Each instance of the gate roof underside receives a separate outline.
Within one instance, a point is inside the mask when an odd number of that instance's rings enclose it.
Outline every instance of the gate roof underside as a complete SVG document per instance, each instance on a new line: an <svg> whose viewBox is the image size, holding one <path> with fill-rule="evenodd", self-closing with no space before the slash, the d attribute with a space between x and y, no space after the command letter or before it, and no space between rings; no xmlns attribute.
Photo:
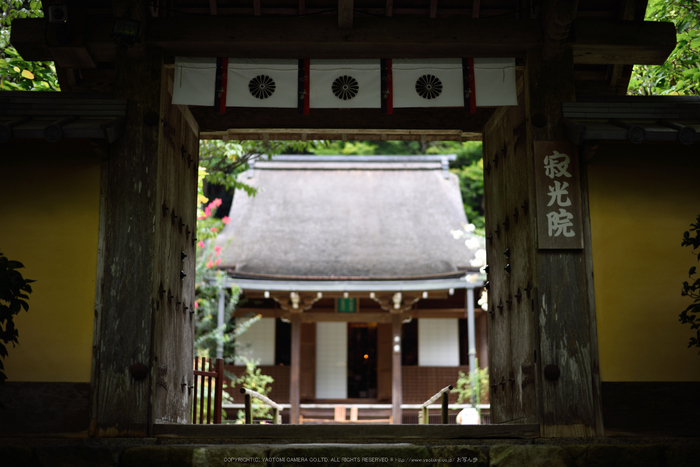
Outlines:
<svg viewBox="0 0 700 467"><path fill-rule="evenodd" d="M172 63L175 56L208 57L313 59L515 57L517 74L521 74L527 52L551 45L572 47L576 96L621 95L626 91L633 64L662 64L675 45L675 29L671 23L643 22L646 0L515 1L511 0L392 0L381 2L365 0L251 0L245 3L231 0L174 0L166 2L136 1L137 6L126 8L124 1L95 0L71 2L68 7L68 23L54 24L45 19L18 19L12 22L12 43L26 60L55 60L62 91L113 92L119 42L112 33L117 17L140 21L140 36L127 53L128 58L142 57L146 49L163 53L166 63ZM272 139L281 135L279 131L266 134L264 130L301 130L287 134L289 138L366 139L370 134L356 130L387 130L371 139L462 140L477 138L494 109L479 107L474 115L461 109L402 109L389 116L370 109L317 109L310 115L298 115L295 109L267 109L227 108L225 114L209 107L191 107L204 138L227 138Z"/></svg>
<svg viewBox="0 0 700 467"><path fill-rule="evenodd" d="M464 240L453 236L451 231L463 229L466 219L456 176L444 170L439 157L319 157L278 156L269 162L258 162L253 169L242 175L242 181L261 190L254 198L237 191L230 213L231 221L217 238L217 243L223 247L221 268L228 269L231 276L250 279L353 280L427 278L437 279L464 277L476 252L465 247Z"/></svg>

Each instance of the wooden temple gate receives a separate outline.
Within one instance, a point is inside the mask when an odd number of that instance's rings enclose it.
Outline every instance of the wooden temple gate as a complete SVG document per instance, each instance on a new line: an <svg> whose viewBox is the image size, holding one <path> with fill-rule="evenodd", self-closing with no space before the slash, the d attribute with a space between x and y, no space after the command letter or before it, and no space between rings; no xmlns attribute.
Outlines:
<svg viewBox="0 0 700 467"><path fill-rule="evenodd" d="M600 413L600 383L597 372L597 351L593 294L592 269L586 204L582 216L579 210L574 221L581 248L544 249L541 227L547 222L548 205L537 200L549 187L537 184L541 160L546 154L538 151L542 142L553 141L555 147L567 152L571 161L570 198L579 203L588 199L585 185L575 178L586 170L578 171L578 149L566 142L560 116L561 102L573 99L570 52L563 51L556 62L544 62L534 53L529 56L525 75L519 83L519 106L499 109L484 128L484 159L487 249L490 287L489 351L492 422L540 422L545 436L590 436L603 433Z"/></svg>
<svg viewBox="0 0 700 467"><path fill-rule="evenodd" d="M103 191L98 282L96 302L98 306L94 343L92 428L97 436L119 436L145 434L150 424L161 421L186 424L189 414L193 356L191 343L194 335L194 294L197 178L199 145L198 131L186 111L170 104L167 76L163 71L160 57L118 61L115 95L128 99L126 134L110 148L108 164L103 164Z"/></svg>
<svg viewBox="0 0 700 467"><path fill-rule="evenodd" d="M559 249L543 248L537 226L543 222L544 208L537 200L537 144L566 142L561 103L574 101L579 90L595 94L596 89L575 76L574 64L605 66L599 88L612 93L631 63L662 63L674 45L673 26L639 22L642 2L622 0L614 3L611 21L575 20L580 7L594 2L568 0L529 2L528 17L479 19L479 1L472 2L470 17L392 16L388 0L386 17L353 18L353 1L338 3L339 16L288 18L260 15L259 2L254 16L229 27L224 16L215 16L217 2L164 2L186 10L211 8L211 17L191 16L153 8L152 2L115 0L99 7L68 5L80 33L67 43L47 42L43 32L57 26L44 20L17 20L13 26L13 43L26 60L56 60L63 91L82 92L109 91L128 101L125 135L109 148L108 163L104 164L101 208L92 386L91 436L148 436L157 422L186 423L192 362L196 191L199 138L329 138L438 140L475 138L483 132L490 292L489 345L492 422L540 424L542 437L602 436L602 425L585 176L569 185L580 193L582 247ZM173 55L266 58L298 58L299 53L311 58L340 58L514 56L519 59L518 106L476 110L472 115L463 109L408 109L390 116L362 109L343 110L321 109L303 117L294 109L226 110L201 107L191 109L170 104L168 62ZM129 48L118 46L106 31L112 30L116 18L140 21L140 34ZM304 342L304 329L296 325L291 339ZM614 77L606 80L609 65ZM568 32L575 24L575 37Z"/></svg>

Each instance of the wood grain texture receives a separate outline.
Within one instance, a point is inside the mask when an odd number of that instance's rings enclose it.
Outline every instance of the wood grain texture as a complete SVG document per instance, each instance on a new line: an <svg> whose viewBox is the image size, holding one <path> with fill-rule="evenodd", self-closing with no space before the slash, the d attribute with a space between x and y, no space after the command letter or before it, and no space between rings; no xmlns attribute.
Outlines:
<svg viewBox="0 0 700 467"><path fill-rule="evenodd" d="M104 205L104 248L101 260L103 267L101 289L102 304L99 335L99 356L93 372L95 407L93 423L95 436L147 436L150 425L157 419L173 422L186 422L189 400L185 387L191 379L193 326L192 315L194 292L194 253L196 186L198 139L178 108L168 105L167 86L160 56L152 55L137 58L124 56L117 62L117 96L128 98L126 134L111 147ZM187 255L183 262L181 252Z"/></svg>
<svg viewBox="0 0 700 467"><path fill-rule="evenodd" d="M296 313L290 317L291 325L291 349L289 402L291 406L290 419L290 423L294 425L299 424L300 408L300 391L301 369L301 321Z"/></svg>
<svg viewBox="0 0 700 467"><path fill-rule="evenodd" d="M145 45L157 48L170 55L195 56L233 56L241 58L365 58L398 57L408 58L524 56L527 50L536 49L545 42L539 20L500 18L487 19L433 18L426 16L383 17L365 16L354 18L352 31L338 29L338 17L320 15L305 17L249 17L232 20L223 16L194 16L163 17L150 24L145 39ZM662 64L675 45L675 30L671 23L578 20L573 22L575 63L610 64ZM60 54L60 48L47 46L44 36L46 20L27 18L13 21L12 42L24 58L31 61L54 60L54 54ZM113 17L93 17L87 22L84 36L85 48L94 63L115 62L117 47L110 35L113 25ZM63 54L60 58L68 65L78 66Z"/></svg>
<svg viewBox="0 0 700 467"><path fill-rule="evenodd" d="M542 408L541 420L544 437L594 436L597 422L594 399L591 348L590 306L588 290L588 274L585 251L591 244L586 244L583 250L539 250L536 257L535 310L539 323L538 379L541 390L539 395ZM550 60L544 60L540 54L534 52L528 55L526 70L528 99L526 108L531 131L532 141L564 141L565 135L562 112L562 102L574 101L573 54L566 48L563 53ZM557 370L560 374L544 372L548 365ZM539 219L536 206L532 206L532 215ZM531 144L528 149L531 159L535 151Z"/></svg>
<svg viewBox="0 0 700 467"><path fill-rule="evenodd" d="M239 439L273 439L300 440L300 442L318 442L325 439L362 439L369 440L382 439L386 440L395 439L415 440L420 439L506 439L510 438L523 439L537 438L540 426L531 424L509 425L379 425L316 425L300 426L278 425L181 425L163 424L154 426L154 436L166 438Z"/></svg>
<svg viewBox="0 0 700 467"><path fill-rule="evenodd" d="M309 115L299 115L296 109L227 108L225 114L219 114L211 107L191 107L191 111L199 125L200 131L204 134L232 129L303 129L308 130L321 129L359 129L368 128L374 130L458 130L464 132L480 132L488 119L495 110L491 108L478 108L476 114L466 113L462 107L452 108L396 109L392 115L383 115L379 109L344 109L340 112L336 109L311 109ZM369 137L374 133L374 139L380 139L382 135L370 130ZM454 135L446 135L446 139L453 140ZM342 135L335 135L335 139L342 139ZM309 139L316 132L310 131ZM416 139L422 139L420 133ZM426 138L434 135L426 134Z"/></svg>
<svg viewBox="0 0 700 467"><path fill-rule="evenodd" d="M535 263L536 239L535 222L530 208L534 199L534 186L532 179L533 164L528 155L528 142L525 119L524 94L520 91L518 107L505 108L495 114L484 129L485 184L487 213L487 252L490 282L488 327L489 341L490 394L492 411L492 421L498 423L512 422L525 423L538 421L537 387L533 378L536 363L537 329L531 296L536 274Z"/></svg>
<svg viewBox="0 0 700 467"><path fill-rule="evenodd" d="M353 28L354 10L354 0L338 0L338 29L343 30L350 30Z"/></svg>
<svg viewBox="0 0 700 467"><path fill-rule="evenodd" d="M316 396L315 391L316 386L315 382L316 362L316 323L301 323L301 379L300 383L301 391L301 397L302 401L314 400Z"/></svg>
<svg viewBox="0 0 700 467"><path fill-rule="evenodd" d="M507 244L503 224L506 218L506 180L502 157L503 155L505 126L502 122L504 112L498 112L487 124L484 130L485 134L483 149L484 153L484 199L486 211L485 223L489 289L488 339L489 343L489 395L491 403L491 415L492 423L504 423L512 420L512 407L505 392L505 379L510 369L511 345L508 315L503 313L510 283L504 268L510 263L504 254Z"/></svg>
<svg viewBox="0 0 700 467"><path fill-rule="evenodd" d="M152 312L153 303L151 281L156 263L153 253L156 248L151 221L158 214L155 201L158 169L158 126L147 126L142 123L147 112L159 112L161 75L160 58L151 56L140 59L129 59L125 56L117 63L117 96L130 99L127 108L127 133L111 147L105 208L104 272L102 286L103 306L101 320L99 367L93 377L96 381L97 391L93 396L97 398L96 428L98 436L147 436L150 420L151 380L157 375L151 366ZM147 373L136 379L129 371L135 365L143 365Z"/></svg>
<svg viewBox="0 0 700 467"><path fill-rule="evenodd" d="M590 218L590 208L588 184L588 172L585 154L590 145L582 145L581 150L580 164L581 184L581 195L583 222L584 245L588 245L584 252L589 310L589 333L591 350L590 354L591 362L591 382L596 436L604 436L604 417L602 409L602 400L599 353L597 331L597 322L592 251L592 244Z"/></svg>
<svg viewBox="0 0 700 467"><path fill-rule="evenodd" d="M377 326L377 401L381 403L390 401L392 392L392 350L393 344L392 325L389 323L379 323Z"/></svg>
<svg viewBox="0 0 700 467"><path fill-rule="evenodd" d="M156 216L154 234L157 239L155 251L156 267L150 280L151 293L154 298L153 365L157 371L153 405L155 419L176 423L187 423L191 398L187 389L193 378L192 373L194 326L194 292L196 253L196 216L197 176L199 141L180 107L171 105L168 90L168 73L163 72L161 80L161 96L158 162L159 173L155 201L160 210Z"/></svg>

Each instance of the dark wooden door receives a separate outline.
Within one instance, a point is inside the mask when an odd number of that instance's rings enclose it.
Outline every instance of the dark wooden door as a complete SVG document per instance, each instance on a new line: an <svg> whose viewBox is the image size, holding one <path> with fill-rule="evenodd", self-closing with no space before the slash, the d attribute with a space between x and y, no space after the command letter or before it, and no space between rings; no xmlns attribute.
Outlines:
<svg viewBox="0 0 700 467"><path fill-rule="evenodd" d="M537 317L535 312L533 288L535 284L536 227L532 214L534 191L531 174L532 165L528 156L524 104L517 107L501 108L488 123L484 131L484 169L489 297L488 330L491 418L494 423L515 422L532 423L537 421L537 398L534 378L537 358Z"/></svg>
<svg viewBox="0 0 700 467"><path fill-rule="evenodd" d="M171 105L166 80L161 101L160 134L158 156L159 175L154 192L156 202L160 208L154 220L154 227L156 236L154 257L156 261L153 283L157 290L154 302L154 344L153 365L157 371L154 402L154 421L186 423L191 399L188 389L192 380L195 287L197 178L199 138L191 129L182 110L177 106ZM169 79L168 73L164 73L164 80Z"/></svg>

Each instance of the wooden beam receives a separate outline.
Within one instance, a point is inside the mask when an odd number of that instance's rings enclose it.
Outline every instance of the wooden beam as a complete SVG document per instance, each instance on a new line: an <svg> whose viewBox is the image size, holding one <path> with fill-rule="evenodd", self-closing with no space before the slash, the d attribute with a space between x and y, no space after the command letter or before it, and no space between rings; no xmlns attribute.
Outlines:
<svg viewBox="0 0 700 467"><path fill-rule="evenodd" d="M385 15L388 17L392 17L393 15L393 0L386 0Z"/></svg>
<svg viewBox="0 0 700 467"><path fill-rule="evenodd" d="M542 51L543 57L547 58L559 55L567 44L571 27L577 14L579 0L550 0L546 6L542 19L545 36L545 42Z"/></svg>
<svg viewBox="0 0 700 467"><path fill-rule="evenodd" d="M611 87L615 90L616 94L625 96L633 69L632 65L615 64L609 67L608 79ZM623 0L620 4L618 16L618 20L631 21L635 20L639 22L643 21L647 2L638 2L634 0Z"/></svg>
<svg viewBox="0 0 700 467"><path fill-rule="evenodd" d="M462 141L481 140L481 134L477 132L464 132L460 130L397 130L375 129L323 129L311 130L302 128L276 129L253 129L231 128L227 130L202 132L200 135L202 139L222 139L226 138L234 140L263 140L263 135L267 134L269 140L339 140L344 135L350 140L379 140L383 141L394 140L417 141Z"/></svg>
<svg viewBox="0 0 700 467"><path fill-rule="evenodd" d="M480 0L473 0L472 9L472 18L474 18L475 19L479 17L480 11Z"/></svg>
<svg viewBox="0 0 700 467"><path fill-rule="evenodd" d="M356 322L363 323L367 322L386 323L392 322L392 315L386 312L382 313L325 313L305 312L301 314L301 322Z"/></svg>
<svg viewBox="0 0 700 467"><path fill-rule="evenodd" d="M393 314L386 312L342 313L337 313L330 309L322 309L318 311L309 311L300 313L300 319L302 323L317 322L357 322L364 323L368 322L385 323L391 323ZM402 314L402 319L415 318L437 318L460 319L465 317L464 309L431 309L429 310L413 310ZM244 317L254 315L259 315L265 318L276 318L291 319L292 315L298 314L270 308L266 309L242 308L235 311L235 316L240 317ZM478 307L475 311L476 314L483 313Z"/></svg>
<svg viewBox="0 0 700 467"><path fill-rule="evenodd" d="M455 18L432 19L425 17L388 18L382 17L358 17L352 23L352 31L340 29L336 20L322 16L300 18L282 18L276 17L246 18L244 22L221 17L164 19L153 25L147 43L163 49L166 54L193 56L227 56L265 58L297 57L301 55L310 58L369 58L392 57L413 58L475 56L522 56L527 49L536 47L543 42L538 22L526 20L474 20Z"/></svg>
<svg viewBox="0 0 700 467"><path fill-rule="evenodd" d="M351 30L353 28L354 10L354 0L338 0L338 29L345 31Z"/></svg>
<svg viewBox="0 0 700 467"><path fill-rule="evenodd" d="M230 56L245 58L328 58L360 59L390 57L413 58L485 57L524 56L527 51L542 46L545 40L538 20L406 17L398 18L374 17L358 17L353 23L352 31L339 31L336 19L317 15L312 17L276 17L236 18L217 16L162 18L150 24L145 40L146 45L160 49L166 54L197 57ZM573 42L575 63L604 64L662 64L675 46L675 28L672 23L577 20L573 25L575 38ZM46 20L27 18L13 21L12 42L25 60L36 61L53 60L53 48L46 45L44 35ZM110 35L113 18L93 18L85 24L84 45L95 63L114 62L117 47Z"/></svg>
<svg viewBox="0 0 700 467"><path fill-rule="evenodd" d="M430 4L429 17L433 19L437 17L438 4L438 0L431 0Z"/></svg>
<svg viewBox="0 0 700 467"><path fill-rule="evenodd" d="M398 425L402 425L402 413L401 406L403 401L402 394L402 364L401 355L402 357L401 346L403 345L402 338L402 322L401 315L393 315L392 328L392 414L393 424Z"/></svg>
<svg viewBox="0 0 700 467"><path fill-rule="evenodd" d="M639 21L577 21L574 26L573 58L575 64L645 64L662 65L676 46L675 27L672 23ZM605 37L600 35L605 30Z"/></svg>
<svg viewBox="0 0 700 467"><path fill-rule="evenodd" d="M432 108L418 109L414 108L396 109L393 115L385 115L378 109L344 109L340 112L336 109L311 109L310 115L299 115L296 109L254 109L228 108L225 114L218 114L215 109L207 107L191 107L190 110L199 124L200 131L205 135L211 132L227 132L229 128L244 129L282 129L331 130L371 128L377 130L402 130L408 133L413 130L455 130L468 133L479 132L496 109L490 108L479 108L475 114L466 113L463 108ZM425 132L415 134L420 138ZM381 139L381 133L375 139ZM390 136L391 131L385 133Z"/></svg>
<svg viewBox="0 0 700 467"><path fill-rule="evenodd" d="M210 15L215 16L217 15L217 0L209 0L209 3Z"/></svg>
<svg viewBox="0 0 700 467"><path fill-rule="evenodd" d="M253 7L254 15L257 16L261 16L261 4L260 0L253 0Z"/></svg>
<svg viewBox="0 0 700 467"><path fill-rule="evenodd" d="M415 440L436 440L435 444L454 439L466 440L477 439L533 439L539 436L539 426L535 424L477 425L466 426L444 425L415 425L395 426L362 424L316 425L303 425L299 427L291 427L287 425L245 425L225 424L219 425L159 424L154 426L154 436L159 438L174 439L239 439L248 441L252 439L296 440L307 443L311 440L318 442L329 440L375 440L380 439L392 443L402 439L406 442L415 442ZM135 457L142 455L138 452Z"/></svg>
<svg viewBox="0 0 700 467"><path fill-rule="evenodd" d="M300 408L300 385L301 363L301 320L296 312L291 320L291 345L290 378L290 424L299 424Z"/></svg>

